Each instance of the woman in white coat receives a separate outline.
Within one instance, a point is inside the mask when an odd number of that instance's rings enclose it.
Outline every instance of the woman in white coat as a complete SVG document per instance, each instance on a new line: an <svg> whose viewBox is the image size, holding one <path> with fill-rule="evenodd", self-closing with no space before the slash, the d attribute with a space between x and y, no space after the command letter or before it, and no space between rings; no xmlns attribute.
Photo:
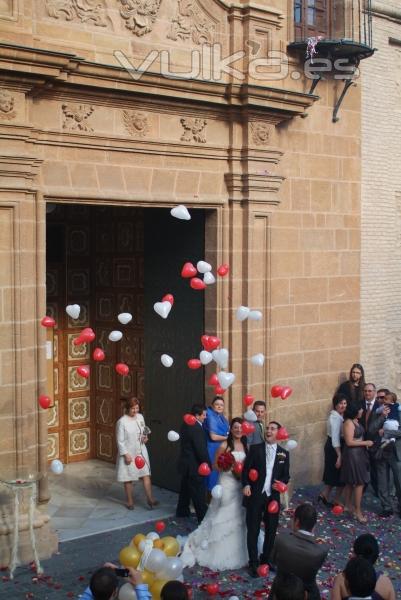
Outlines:
<svg viewBox="0 0 401 600"><path fill-rule="evenodd" d="M151 509L158 504L157 500L153 499L150 472L150 465L149 458L146 446L148 430L145 424L143 416L140 413L140 407L139 400L134 397L122 400L124 401L125 414L117 421L116 430L116 436L118 449L117 462L117 480L124 483L124 487L127 500L126 506L130 510L134 510L133 489L133 482L142 479L147 500L147 504ZM137 466L135 462L136 457L138 462L142 462L143 466Z"/></svg>

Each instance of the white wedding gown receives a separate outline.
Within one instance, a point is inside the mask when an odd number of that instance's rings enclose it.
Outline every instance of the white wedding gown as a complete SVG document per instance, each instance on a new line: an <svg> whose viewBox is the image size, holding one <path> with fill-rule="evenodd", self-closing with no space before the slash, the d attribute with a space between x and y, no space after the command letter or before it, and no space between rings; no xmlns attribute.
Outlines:
<svg viewBox="0 0 401 600"><path fill-rule="evenodd" d="M222 497L218 499L212 498L207 512L202 522L196 530L190 534L181 555L181 559L186 567L192 567L196 563L216 571L238 569L248 564L248 556L246 542L245 510L242 506L242 484L229 472L222 472L218 482L222 487ZM241 462L245 461L245 452L232 451L236 461Z"/></svg>

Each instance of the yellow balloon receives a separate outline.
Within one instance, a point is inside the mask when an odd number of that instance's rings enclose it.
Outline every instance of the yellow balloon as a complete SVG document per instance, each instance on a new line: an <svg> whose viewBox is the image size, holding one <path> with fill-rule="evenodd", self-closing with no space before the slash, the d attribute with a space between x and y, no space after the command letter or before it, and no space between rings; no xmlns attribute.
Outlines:
<svg viewBox="0 0 401 600"><path fill-rule="evenodd" d="M142 583L147 584L149 587L150 588L154 582L155 581L155 577L153 573L145 569L141 573Z"/></svg>
<svg viewBox="0 0 401 600"><path fill-rule="evenodd" d="M152 595L152 599L155 600L161 600L161 596L160 595L162 590L164 586L167 582L167 580L155 580L154 582L149 589Z"/></svg>
<svg viewBox="0 0 401 600"><path fill-rule="evenodd" d="M126 546L120 551L119 556L119 561L125 568L130 567L136 568L139 563L141 554L135 546Z"/></svg>
<svg viewBox="0 0 401 600"><path fill-rule="evenodd" d="M145 539L146 539L146 536L144 534L140 533L134 536L131 542L131 544L136 545L134 546L138 547L140 542Z"/></svg>
<svg viewBox="0 0 401 600"><path fill-rule="evenodd" d="M153 541L153 547L159 549L163 550L164 548L164 543L161 539L157 539Z"/></svg>
<svg viewBox="0 0 401 600"><path fill-rule="evenodd" d="M162 541L164 545L163 550L167 556L168 556L172 557L177 555L180 550L180 546L178 542L174 537L170 536L166 536L160 539Z"/></svg>

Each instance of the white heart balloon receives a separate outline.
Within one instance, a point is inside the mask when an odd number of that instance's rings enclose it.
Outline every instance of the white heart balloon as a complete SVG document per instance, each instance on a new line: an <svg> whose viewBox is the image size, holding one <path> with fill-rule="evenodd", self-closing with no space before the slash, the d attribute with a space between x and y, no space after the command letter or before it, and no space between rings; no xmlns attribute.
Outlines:
<svg viewBox="0 0 401 600"><path fill-rule="evenodd" d="M230 373L222 371L220 371L217 376L220 386L224 389L226 389L231 386L234 382L236 377L234 373Z"/></svg>
<svg viewBox="0 0 401 600"><path fill-rule="evenodd" d="M264 356L262 353L260 353L253 355L251 358L251 363L254 365L259 366L263 366L264 364L265 357Z"/></svg>
<svg viewBox="0 0 401 600"><path fill-rule="evenodd" d="M291 450L295 449L298 445L297 441L289 439L286 443L286 449L290 451Z"/></svg>
<svg viewBox="0 0 401 600"><path fill-rule="evenodd" d="M164 302L156 302L154 305L154 309L156 313L160 316L165 319L167 318L170 312L172 307L171 303L167 301L162 301Z"/></svg>
<svg viewBox="0 0 401 600"><path fill-rule="evenodd" d="M172 430L168 432L167 436L169 441L174 442L178 441L180 439L180 435L176 432Z"/></svg>
<svg viewBox="0 0 401 600"><path fill-rule="evenodd" d="M251 320L258 321L262 319L262 312L257 310L251 310L249 313L248 318Z"/></svg>
<svg viewBox="0 0 401 600"><path fill-rule="evenodd" d="M243 414L244 419L250 422L255 422L257 421L257 417L254 411L250 409Z"/></svg>
<svg viewBox="0 0 401 600"><path fill-rule="evenodd" d="M117 318L120 323L124 325L128 324L132 319L132 314L128 313L120 313Z"/></svg>
<svg viewBox="0 0 401 600"><path fill-rule="evenodd" d="M208 263L204 261L198 261L197 265L197 269L199 273L206 273L211 271L212 270L212 266Z"/></svg>
<svg viewBox="0 0 401 600"><path fill-rule="evenodd" d="M227 349L221 348L223 349L217 349L212 351L212 354L213 358L218 365L222 368L226 368L228 364L229 353Z"/></svg>
<svg viewBox="0 0 401 600"><path fill-rule="evenodd" d="M212 497L216 499L220 499L222 497L223 493L223 489L221 485L217 484L212 488L211 493Z"/></svg>
<svg viewBox="0 0 401 600"><path fill-rule="evenodd" d="M211 272L206 272L204 275L203 280L206 285L211 285L215 283L216 281L215 277L214 276Z"/></svg>
<svg viewBox="0 0 401 600"><path fill-rule="evenodd" d="M73 305L67 305L66 308L66 313L73 319L78 319L80 314L80 305L76 304L71 304Z"/></svg>
<svg viewBox="0 0 401 600"><path fill-rule="evenodd" d="M185 220L190 220L191 218L190 214L187 209L184 205L179 205L170 210L170 214L174 217L178 219Z"/></svg>
<svg viewBox="0 0 401 600"><path fill-rule="evenodd" d="M201 360L202 365L206 365L210 363L213 359L213 357L211 353L207 351L204 350L200 352L199 356L200 362Z"/></svg>
<svg viewBox="0 0 401 600"><path fill-rule="evenodd" d="M248 307L244 306L240 306L237 310L236 313L236 317L238 321L243 321L247 319L250 312L250 310Z"/></svg>
<svg viewBox="0 0 401 600"><path fill-rule="evenodd" d="M51 462L50 467L51 471L55 474L58 475L62 473L64 469L63 463L59 460L57 459L55 459Z"/></svg>
<svg viewBox="0 0 401 600"><path fill-rule="evenodd" d="M147 539L156 540L156 539L160 539L160 535L156 532L154 531L150 531L146 536Z"/></svg>
<svg viewBox="0 0 401 600"><path fill-rule="evenodd" d="M121 340L123 336L122 332L117 330L112 330L114 331L111 331L108 337L110 341L115 342L119 341Z"/></svg>
<svg viewBox="0 0 401 600"><path fill-rule="evenodd" d="M162 365L168 368L171 367L174 361L172 357L167 354L163 354L162 356L161 354L161 361Z"/></svg>

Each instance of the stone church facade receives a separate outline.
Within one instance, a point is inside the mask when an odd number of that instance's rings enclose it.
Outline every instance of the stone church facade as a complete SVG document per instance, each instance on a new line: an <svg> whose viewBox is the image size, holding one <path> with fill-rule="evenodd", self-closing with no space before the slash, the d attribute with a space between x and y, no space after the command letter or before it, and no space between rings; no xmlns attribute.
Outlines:
<svg viewBox="0 0 401 600"><path fill-rule="evenodd" d="M121 231L142 231L141 219L151 208L168 209L180 203L204 215L204 259L215 265L229 263L231 273L204 296L204 331L216 333L230 352L230 369L237 379L225 396L230 416L242 414L244 393L268 400L269 416L280 420L299 444L292 461L293 484L320 481L325 423L333 391L352 363L360 360L361 120L361 85L351 87L341 107L339 122L332 123L332 111L344 84L328 76L312 95L299 55L287 54L287 44L294 40L293 1L231 3L227 0L43 0L3 0L0 4L0 134L1 138L0 237L0 380L1 384L0 459L4 467L41 473L35 529L41 555L51 554L57 542L46 514L46 504L51 494L47 478L48 459L63 455L65 462L93 457L113 460L113 427L119 412L112 408L113 392L105 383L102 404L97 403L96 385L77 379L74 366L91 357L73 354L73 331L51 293L53 264L45 257L51 223L61 214L59 224L80 222L90 232L92 210L121 216ZM114 286L133 287L129 264L140 271L142 245L125 252L116 245L113 277L99 304L104 307L108 298L115 313L120 312ZM84 289L100 247L85 254L81 234L71 240L71 284ZM4 493L4 509L0 526L0 563L7 563L12 532L12 500ZM121 392L141 395L148 409L141 382L146 376L146 364L137 359L135 379ZM238 322L234 314L240 304L263 311L263 322ZM66 326L61 333L47 331L39 323L47 311ZM269 398L272 384L290 385L294 391L289 401ZM22 559L30 558L25 516L21 521ZM48 394L57 400L48 412L38 408L39 394ZM248 358L259 352L266 356L263 367L253 365ZM146 337L138 322L133 339ZM58 388L61 370L65 394ZM81 326L93 324L84 315ZM107 221L101 226L107 239ZM138 266L130 259L138 255Z"/></svg>

